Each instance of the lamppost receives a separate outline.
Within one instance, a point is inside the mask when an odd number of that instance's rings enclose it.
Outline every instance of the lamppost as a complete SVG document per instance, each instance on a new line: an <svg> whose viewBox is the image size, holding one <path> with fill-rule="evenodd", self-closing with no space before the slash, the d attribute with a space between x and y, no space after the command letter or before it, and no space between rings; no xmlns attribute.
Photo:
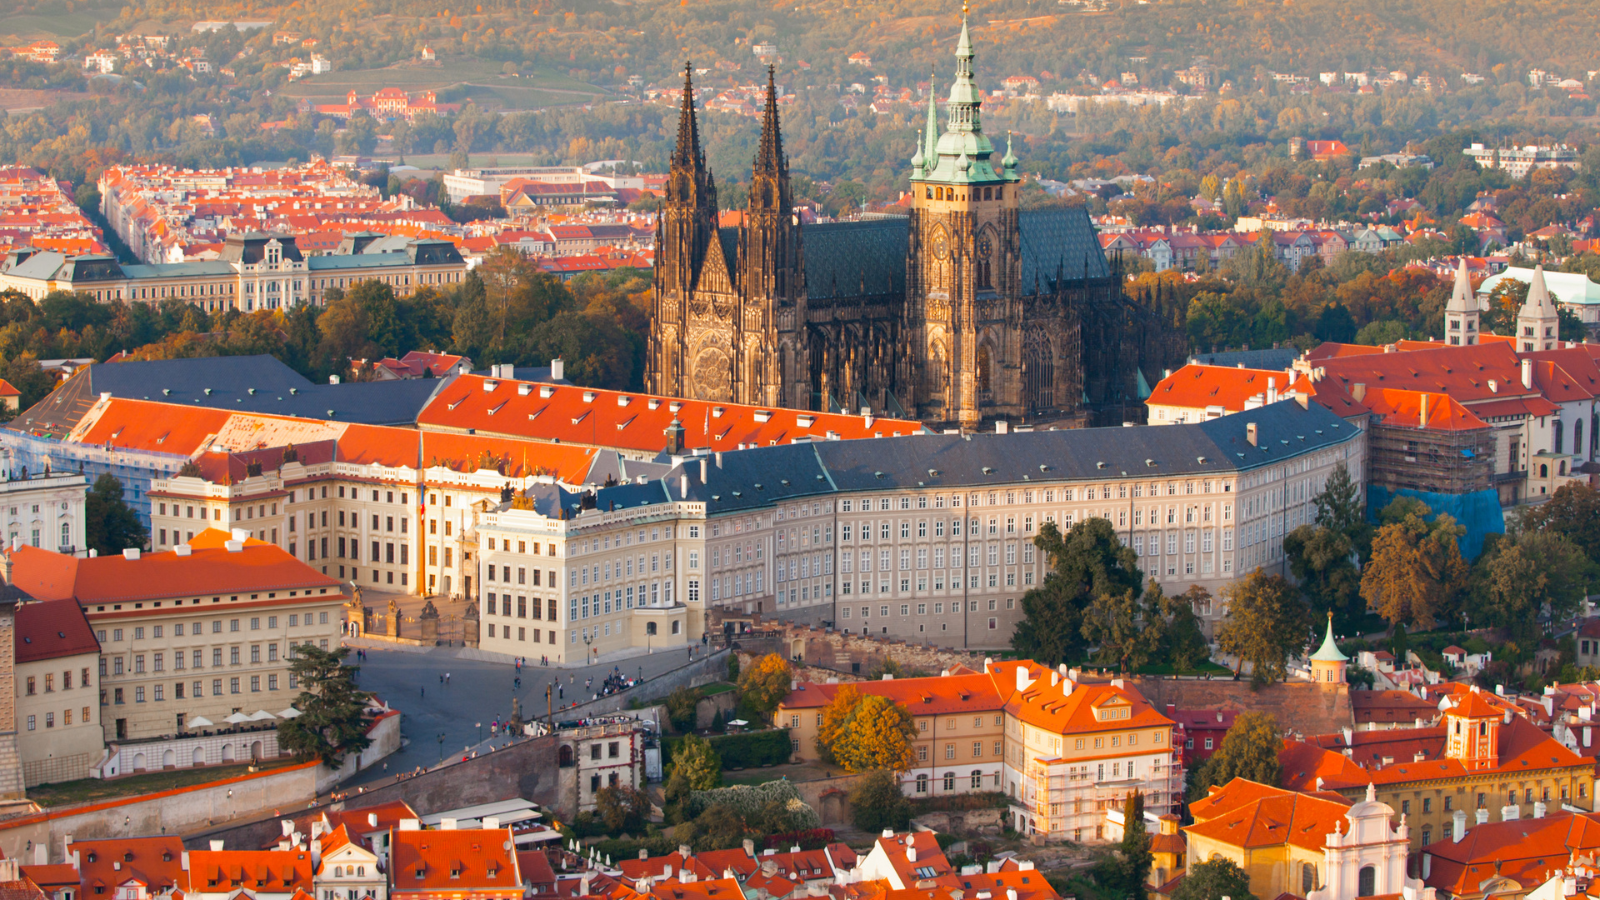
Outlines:
<svg viewBox="0 0 1600 900"><path fill-rule="evenodd" d="M586 649L586 664L591 663L590 655L593 651L592 648L593 638L591 635L585 634L583 639Z"/></svg>
<svg viewBox="0 0 1600 900"><path fill-rule="evenodd" d="M443 745L445 738L445 734L442 732L438 734L439 752L439 760L442 764L443 758Z"/></svg>
<svg viewBox="0 0 1600 900"><path fill-rule="evenodd" d="M481 721L476 723L476 726L478 730L479 742L480 744L482 741L482 725Z"/></svg>

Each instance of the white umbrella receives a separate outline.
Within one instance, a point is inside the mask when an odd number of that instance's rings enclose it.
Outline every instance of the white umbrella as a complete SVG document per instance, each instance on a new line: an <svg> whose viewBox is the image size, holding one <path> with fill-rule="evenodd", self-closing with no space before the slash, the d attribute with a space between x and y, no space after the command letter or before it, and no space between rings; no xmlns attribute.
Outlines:
<svg viewBox="0 0 1600 900"><path fill-rule="evenodd" d="M726 724L733 726L739 726L741 727L750 724L746 721L741 719L736 719L731 721Z"/></svg>
<svg viewBox="0 0 1600 900"><path fill-rule="evenodd" d="M232 724L240 724L251 721L251 718L241 712L234 712L225 719L226 722Z"/></svg>
<svg viewBox="0 0 1600 900"><path fill-rule="evenodd" d="M214 723L202 716L197 716L187 722L190 727L214 727Z"/></svg>
<svg viewBox="0 0 1600 900"><path fill-rule="evenodd" d="M250 719L256 721L276 719L276 717L270 712L263 710L259 710L250 716Z"/></svg>
<svg viewBox="0 0 1600 900"><path fill-rule="evenodd" d="M280 718L291 719L299 716L303 714L292 706L276 714Z"/></svg>

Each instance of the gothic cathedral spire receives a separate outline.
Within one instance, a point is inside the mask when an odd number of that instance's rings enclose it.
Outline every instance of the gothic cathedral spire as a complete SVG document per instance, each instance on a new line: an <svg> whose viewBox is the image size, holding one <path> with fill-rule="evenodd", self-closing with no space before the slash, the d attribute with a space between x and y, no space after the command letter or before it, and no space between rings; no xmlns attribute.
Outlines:
<svg viewBox="0 0 1600 900"><path fill-rule="evenodd" d="M804 357L803 310L804 280L800 228L794 216L787 161L783 148L774 69L769 66L762 134L754 163L740 237L738 281L746 308L758 312L761 332L757 344L767 352L751 354L740 369L749 382L740 385L742 401L791 406L806 406L810 399L794 366Z"/></svg>
<svg viewBox="0 0 1600 900"><path fill-rule="evenodd" d="M787 176L787 160L783 150L778 109L774 67L768 65L768 81L762 131L758 152L754 165L754 171L758 173L768 173L782 177Z"/></svg>
<svg viewBox="0 0 1600 900"><path fill-rule="evenodd" d="M679 127L676 148L671 161L672 167L697 168L704 168L704 159L698 135L697 118L695 113L692 80L692 63L685 62L685 81L681 99Z"/></svg>

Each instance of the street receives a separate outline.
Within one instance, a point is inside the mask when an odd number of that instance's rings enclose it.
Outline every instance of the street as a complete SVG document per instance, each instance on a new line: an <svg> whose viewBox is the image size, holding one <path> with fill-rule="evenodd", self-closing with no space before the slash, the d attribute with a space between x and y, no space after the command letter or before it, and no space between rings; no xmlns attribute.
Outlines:
<svg viewBox="0 0 1600 900"><path fill-rule="evenodd" d="M546 716L545 685L559 679L563 692L555 698L557 722L561 720L560 707L589 699L615 664L627 677L652 677L689 662L686 650L678 649L580 669L543 668L536 664L523 666L520 689L514 688L515 670L511 664L461 658L461 648L373 649L367 645L365 662L358 662L353 648L348 661L359 666L358 688L373 693L402 713L402 734L410 744L340 787L344 789L392 778L397 773L434 766L447 756L489 740L492 721L504 722L511 716L513 696L518 699L524 720ZM585 691L585 681L593 676L595 687ZM448 672L449 685L439 681Z"/></svg>

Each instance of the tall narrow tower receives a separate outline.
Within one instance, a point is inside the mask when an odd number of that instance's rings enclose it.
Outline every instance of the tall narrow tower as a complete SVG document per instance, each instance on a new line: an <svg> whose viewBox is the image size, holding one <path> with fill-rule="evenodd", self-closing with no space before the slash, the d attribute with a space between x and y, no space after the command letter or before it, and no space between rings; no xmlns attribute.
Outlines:
<svg viewBox="0 0 1600 900"><path fill-rule="evenodd" d="M956 53L956 69L947 104L944 134L935 135L936 112L930 88L927 126L911 163L912 205L908 262L905 333L910 346L900 380L910 407L920 418L958 423L963 428L976 428L988 407L1001 414L1021 405L1013 370L1020 355L1021 305L1019 301L1020 253L1016 159L1008 151L998 171L991 160L995 148L981 127L981 92L973 80L973 50L963 7L963 21Z"/></svg>
<svg viewBox="0 0 1600 900"><path fill-rule="evenodd" d="M692 84L692 65L686 64L677 141L657 219L656 249L657 255L652 304L656 327L652 328L647 363L646 387L653 393L686 396L684 344L689 317L688 304L699 281L700 272L709 247L716 239L717 200L715 182L700 145Z"/></svg>
<svg viewBox="0 0 1600 900"><path fill-rule="evenodd" d="M1522 352L1553 349L1559 345L1559 312L1548 291L1541 263L1535 268L1525 302L1519 310L1516 321L1516 335L1517 349Z"/></svg>
<svg viewBox="0 0 1600 900"><path fill-rule="evenodd" d="M1454 283L1452 296L1445 311L1445 325L1446 343L1453 345L1474 345L1479 343L1480 309L1477 298L1473 293L1464 257L1459 264Z"/></svg>
<svg viewBox="0 0 1600 900"><path fill-rule="evenodd" d="M805 329L805 294L801 229L794 213L787 162L782 143L774 71L770 65L761 139L753 166L746 211L740 234L738 281L743 301L741 305L737 396L741 402L802 408L810 407L809 355Z"/></svg>

